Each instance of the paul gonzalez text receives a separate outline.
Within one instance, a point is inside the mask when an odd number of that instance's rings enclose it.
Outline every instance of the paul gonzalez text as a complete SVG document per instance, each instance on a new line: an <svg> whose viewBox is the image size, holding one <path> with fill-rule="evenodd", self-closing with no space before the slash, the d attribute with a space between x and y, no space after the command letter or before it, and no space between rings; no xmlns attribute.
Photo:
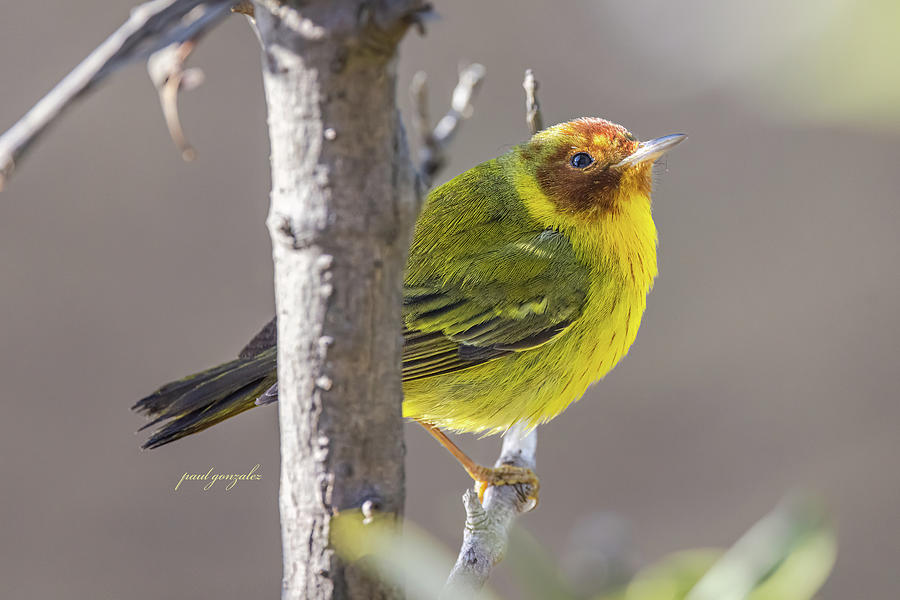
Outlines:
<svg viewBox="0 0 900 600"><path fill-rule="evenodd" d="M249 472L242 474L234 474L216 473L213 466L205 473L196 473L194 474L185 472L180 479L173 490L177 491L184 481L202 481L206 482L203 488L204 492L210 490L217 481L228 481L225 485L225 490L230 490L236 485L238 481L257 481L261 479L261 474L259 473L260 465L256 464Z"/></svg>

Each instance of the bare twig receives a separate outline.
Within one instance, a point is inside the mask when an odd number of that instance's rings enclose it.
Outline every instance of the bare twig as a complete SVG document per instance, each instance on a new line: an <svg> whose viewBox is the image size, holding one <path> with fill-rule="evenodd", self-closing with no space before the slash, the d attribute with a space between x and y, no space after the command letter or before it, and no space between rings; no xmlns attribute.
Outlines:
<svg viewBox="0 0 900 600"><path fill-rule="evenodd" d="M185 69L185 62L195 47L197 38L180 43L173 44L151 55L147 63L149 75L158 92L167 128L173 141L176 145L185 161L192 161L196 156L195 150L184 134L179 115L177 102L179 90L191 90L202 84L204 77L202 70L197 68Z"/></svg>
<svg viewBox="0 0 900 600"><path fill-rule="evenodd" d="M419 150L419 173L425 188L429 187L434 177L447 162L446 150L461 122L471 116L473 112L472 101L482 82L486 71L484 65L473 63L460 70L458 82L451 97L451 105L448 111L431 131L427 105L427 75L423 72L416 72L410 86L410 92L414 106L413 125L420 139Z"/></svg>
<svg viewBox="0 0 900 600"><path fill-rule="evenodd" d="M455 565L447 581L444 595L455 597L467 597L479 591L487 581L493 568L504 557L510 528L515 516L532 508L532 501L528 500L525 491L517 486L488 487L483 507L473 489L467 490L463 497L467 515L462 546ZM527 432L523 425L517 425L504 435L501 455L495 466L512 465L534 469L535 464L535 453L537 441L536 430Z"/></svg>
<svg viewBox="0 0 900 600"><path fill-rule="evenodd" d="M134 61L145 60L154 53L172 44L194 39L226 15L237 0L152 0L134 8L127 21L92 52L0 138L0 190L13 171L16 164L39 135L52 123L78 98L116 69Z"/></svg>
<svg viewBox="0 0 900 600"><path fill-rule="evenodd" d="M543 129L543 123L540 105L537 99L538 82L534 76L532 69L526 69L523 85L526 95L526 121L532 134L533 134Z"/></svg>

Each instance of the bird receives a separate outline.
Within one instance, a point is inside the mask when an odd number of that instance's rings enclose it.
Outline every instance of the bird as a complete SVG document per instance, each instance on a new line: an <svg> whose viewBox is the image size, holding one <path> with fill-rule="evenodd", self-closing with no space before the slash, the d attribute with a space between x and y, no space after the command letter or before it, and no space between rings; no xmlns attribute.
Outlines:
<svg viewBox="0 0 900 600"><path fill-rule="evenodd" d="M513 466L485 467L468 458L444 432L502 434L517 424L532 428L554 419L622 360L636 339L648 296L657 275L657 231L652 215L653 166L661 156L688 137L677 133L641 142L623 126L595 117L585 117L548 127L502 155L482 163L430 191L417 220L408 257L402 301L403 336L402 367L404 417L417 421L456 457L476 483L480 494L490 485L526 485L536 503L539 481L531 469ZM251 408L277 401L276 324L274 318L241 352L237 359L162 386L132 408L152 419L143 428L158 426L143 448L155 448L200 431Z"/></svg>

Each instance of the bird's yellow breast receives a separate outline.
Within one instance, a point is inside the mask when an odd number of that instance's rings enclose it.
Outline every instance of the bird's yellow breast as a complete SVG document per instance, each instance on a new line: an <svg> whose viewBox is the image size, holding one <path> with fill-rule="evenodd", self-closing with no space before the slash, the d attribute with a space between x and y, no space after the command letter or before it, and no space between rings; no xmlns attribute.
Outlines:
<svg viewBox="0 0 900 600"><path fill-rule="evenodd" d="M530 350L515 353L461 371L404 383L404 415L429 421L441 427L458 431L498 433L521 421L534 425L549 421L582 396L590 384L603 377L625 356L635 339L646 304L646 298L657 272L656 249L657 233L652 219L648 195L635 194L619 202L619 210L603 215L594 222L558 223L559 229L568 236L579 258L591 271L591 284L582 314L565 331L548 343ZM530 178L523 176L515 183L531 214L546 222L551 216L552 207Z"/></svg>

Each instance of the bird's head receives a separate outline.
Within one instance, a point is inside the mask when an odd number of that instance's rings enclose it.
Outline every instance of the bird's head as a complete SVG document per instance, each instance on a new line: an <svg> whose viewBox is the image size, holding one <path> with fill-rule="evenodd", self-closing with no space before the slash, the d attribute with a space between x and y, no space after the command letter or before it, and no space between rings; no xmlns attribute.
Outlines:
<svg viewBox="0 0 900 600"><path fill-rule="evenodd" d="M687 137L681 133L640 142L624 127L599 118L581 118L548 128L537 133L514 151L520 165L519 185L530 188L530 210L545 221L569 225L611 217L628 209L634 202L645 203L648 209L652 185L652 165L659 157Z"/></svg>

